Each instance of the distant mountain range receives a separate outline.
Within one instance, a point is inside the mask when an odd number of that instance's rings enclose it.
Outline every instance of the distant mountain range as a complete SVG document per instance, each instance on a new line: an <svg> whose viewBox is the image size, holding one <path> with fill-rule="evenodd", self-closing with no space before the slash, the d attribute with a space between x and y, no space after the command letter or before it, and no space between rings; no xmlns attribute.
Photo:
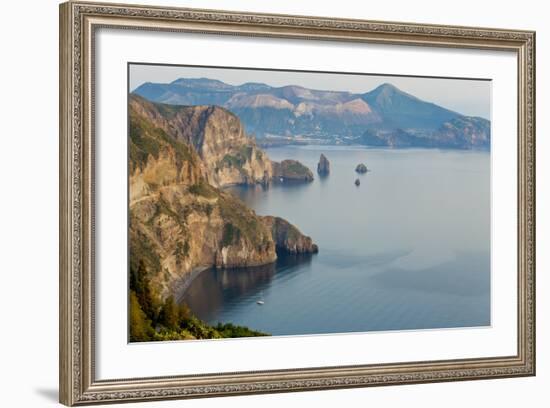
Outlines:
<svg viewBox="0 0 550 408"><path fill-rule="evenodd" d="M431 147L465 149L490 149L490 121L483 118L466 116L418 98L399 89L392 84L386 83L367 93L357 93L315 90L293 85L280 87L274 87L261 83L247 83L237 86L230 85L218 80L203 78L181 78L167 84L145 82L132 92L154 102L175 105L219 105L237 115L244 125L247 133L255 135L260 143L281 139L287 141L306 141L337 144L361 144L375 146L404 147Z"/></svg>

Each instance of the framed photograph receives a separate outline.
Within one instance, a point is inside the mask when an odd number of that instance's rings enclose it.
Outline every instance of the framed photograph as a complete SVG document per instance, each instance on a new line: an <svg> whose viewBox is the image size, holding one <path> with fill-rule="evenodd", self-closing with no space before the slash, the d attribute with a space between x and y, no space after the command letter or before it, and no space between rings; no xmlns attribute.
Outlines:
<svg viewBox="0 0 550 408"><path fill-rule="evenodd" d="M141 6L69 2L60 6L60 401L67 405L183 398L525 376L535 375L535 32L524 31Z"/></svg>

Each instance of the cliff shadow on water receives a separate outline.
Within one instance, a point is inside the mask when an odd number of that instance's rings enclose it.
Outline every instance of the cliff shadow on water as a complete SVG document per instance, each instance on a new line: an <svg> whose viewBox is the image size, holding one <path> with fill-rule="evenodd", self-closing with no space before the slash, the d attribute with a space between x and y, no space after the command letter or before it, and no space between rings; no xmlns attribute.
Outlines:
<svg viewBox="0 0 550 408"><path fill-rule="evenodd" d="M308 253L304 254L291 254L279 253L277 261L270 264L255 267L235 268L209 268L199 273L187 287L187 288L176 296L180 303L186 304L197 317L211 323L216 323L213 318L221 310L235 304L240 304L248 301L251 305L263 297L263 291L268 290L272 280L290 278L294 274L304 271L311 263L313 255Z"/></svg>

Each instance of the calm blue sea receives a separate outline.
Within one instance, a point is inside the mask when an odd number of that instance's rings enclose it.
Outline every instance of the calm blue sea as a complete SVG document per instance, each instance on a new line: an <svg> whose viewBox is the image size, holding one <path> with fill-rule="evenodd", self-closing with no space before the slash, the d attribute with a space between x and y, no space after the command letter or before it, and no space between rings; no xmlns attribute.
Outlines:
<svg viewBox="0 0 550 408"><path fill-rule="evenodd" d="M267 189L260 187L230 189L259 214L281 216L312 237L319 247L319 254L299 257L283 257L275 264L258 268L204 271L192 282L184 299L199 317L211 323L230 322L277 335L287 335L482 326L490 325L490 152L423 149L374 149L359 147L299 146L266 149L272 160L296 159L310 167L315 174L315 181L305 185L274 185ZM321 152L330 160L331 174L324 179L315 173ZM355 165L364 162L371 171L362 175L355 174ZM354 183L357 177L361 183L358 188Z"/></svg>

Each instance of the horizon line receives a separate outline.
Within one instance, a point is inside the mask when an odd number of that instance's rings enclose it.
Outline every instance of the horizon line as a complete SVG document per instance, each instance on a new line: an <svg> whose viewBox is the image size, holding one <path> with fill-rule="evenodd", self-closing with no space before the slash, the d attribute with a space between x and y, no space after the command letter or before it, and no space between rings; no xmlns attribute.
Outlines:
<svg viewBox="0 0 550 408"><path fill-rule="evenodd" d="M181 64L141 62L127 61L128 73L131 66L169 67L180 68L191 68L224 69L240 71L280 72L297 73L326 74L376 77L399 78L440 79L467 81L492 82L492 78L480 78L458 77L427 75L384 74L378 73L354 72L330 71L323 71L292 69L268 68L244 67L205 65ZM367 94L385 85L393 87L400 92L424 102L429 103L459 114L463 116L478 117L491 121L489 114L489 118L479 114L473 115L462 114L459 110L447 107L440 103L437 103L427 99L423 99L409 92L403 90L395 84L387 81L374 87L369 90L358 92L347 90L331 90L316 88L310 88L300 85L290 83L282 86L272 85L266 82L250 81L239 83L238 85L229 83L217 78L211 78L203 76L189 77L179 77L169 82L159 82L145 81L130 90L130 78L128 75L128 92L133 93L140 87L148 83L152 84L169 85L181 79L204 79L212 81L217 81L231 87L239 87L248 84L258 84L265 85L274 89L279 89L287 87L294 87L321 92L346 93L354 95L362 95Z"/></svg>

